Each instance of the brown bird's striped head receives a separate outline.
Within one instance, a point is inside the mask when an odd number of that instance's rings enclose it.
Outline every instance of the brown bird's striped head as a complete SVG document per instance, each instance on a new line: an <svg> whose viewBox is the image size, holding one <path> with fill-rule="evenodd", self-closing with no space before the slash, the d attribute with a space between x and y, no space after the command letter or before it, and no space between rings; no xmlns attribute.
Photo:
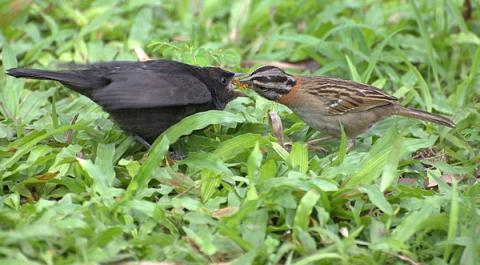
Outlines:
<svg viewBox="0 0 480 265"><path fill-rule="evenodd" d="M270 100L277 100L283 96L287 95L292 89L296 84L295 77L286 73L281 69L277 67L271 66L264 66L259 68L247 77L239 80L235 83L241 86L247 86L253 89L259 94L264 97Z"/></svg>

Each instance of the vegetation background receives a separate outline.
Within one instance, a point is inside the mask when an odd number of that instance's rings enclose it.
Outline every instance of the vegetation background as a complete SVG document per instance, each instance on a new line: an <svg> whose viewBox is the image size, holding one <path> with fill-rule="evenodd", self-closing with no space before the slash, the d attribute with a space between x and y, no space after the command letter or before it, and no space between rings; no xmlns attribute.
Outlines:
<svg viewBox="0 0 480 265"><path fill-rule="evenodd" d="M0 0L0 36L2 68L0 77L0 264L105 264L128 261L164 261L179 264L229 263L242 264L478 264L480 260L480 186L478 182L480 154L480 2L465 0L363 0L326 1L318 0L193 0L159 1L74 0L70 1ZM323 144L325 151L308 151L304 142L322 136L309 128L286 108L260 98L253 93L230 104L225 112L210 111L185 119L159 138L148 155L133 139L122 132L97 105L53 82L26 81L5 77L4 70L18 65L54 69L70 62L82 63L115 60L137 60L132 48L142 46L151 57L173 59L199 65L215 65L246 72L261 64L280 64L293 73L336 76L373 84L400 98L402 104L452 116L458 125L454 130L405 118L394 117L387 119L359 138L353 150L347 152L344 139ZM285 140L294 142L290 151L283 147L269 125L268 111L279 112L284 124ZM163 159L170 144L187 153L187 159L173 162Z"/></svg>

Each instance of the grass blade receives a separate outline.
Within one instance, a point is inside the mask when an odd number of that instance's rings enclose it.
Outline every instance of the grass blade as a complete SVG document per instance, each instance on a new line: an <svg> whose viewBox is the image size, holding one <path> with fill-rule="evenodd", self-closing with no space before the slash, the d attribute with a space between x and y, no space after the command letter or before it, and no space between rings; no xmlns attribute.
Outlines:
<svg viewBox="0 0 480 265"><path fill-rule="evenodd" d="M310 217L314 207L319 199L320 199L320 195L317 190L312 189L307 192L302 198L299 204L295 215L294 222L294 226L296 229L305 230L308 228L309 220L310 222ZM295 229L294 232L294 237L297 238L295 235Z"/></svg>
<svg viewBox="0 0 480 265"><path fill-rule="evenodd" d="M459 216L459 204L457 182L453 176L452 181L451 195L450 206L449 225L448 229L447 240L448 242L452 242L456 236ZM452 246L453 245L449 244L445 247L444 254L444 261L446 262L448 261L452 251Z"/></svg>

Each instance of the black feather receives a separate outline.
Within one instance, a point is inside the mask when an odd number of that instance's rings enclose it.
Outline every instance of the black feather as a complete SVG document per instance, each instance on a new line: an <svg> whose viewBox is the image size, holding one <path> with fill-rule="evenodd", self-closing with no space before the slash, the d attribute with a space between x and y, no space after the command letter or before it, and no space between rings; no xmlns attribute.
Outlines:
<svg viewBox="0 0 480 265"><path fill-rule="evenodd" d="M14 68L7 70L7 74L16 77L51 80L58 81L67 87L88 97L108 111L121 128L145 139L151 143L160 134L169 127L185 117L195 113L212 109L223 109L227 103L235 97L234 91L229 87L234 74L216 67L199 67L169 60L153 60L144 62L133 62L125 61L101 63L79 66L72 70L55 71L21 68ZM225 80L229 80L226 84L221 82Z"/></svg>

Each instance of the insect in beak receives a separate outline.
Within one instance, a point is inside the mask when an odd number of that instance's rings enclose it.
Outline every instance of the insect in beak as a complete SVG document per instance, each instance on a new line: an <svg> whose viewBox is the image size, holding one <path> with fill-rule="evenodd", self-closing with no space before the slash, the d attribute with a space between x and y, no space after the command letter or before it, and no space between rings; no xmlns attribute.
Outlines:
<svg viewBox="0 0 480 265"><path fill-rule="evenodd" d="M236 86L240 89L247 89L249 87L250 83L249 76L239 79L236 79L232 81L232 84ZM244 76L245 74L241 75L239 76Z"/></svg>

